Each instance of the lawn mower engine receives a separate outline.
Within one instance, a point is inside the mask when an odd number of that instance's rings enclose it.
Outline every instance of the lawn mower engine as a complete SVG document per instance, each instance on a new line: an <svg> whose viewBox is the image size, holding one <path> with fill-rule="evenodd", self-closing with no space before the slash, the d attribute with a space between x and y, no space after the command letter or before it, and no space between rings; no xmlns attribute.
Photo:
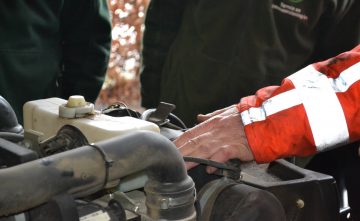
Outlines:
<svg viewBox="0 0 360 221"><path fill-rule="evenodd" d="M68 101L57 98L53 98L28 102L24 106L24 128L19 124L12 109L5 99L0 98L0 221L124 221L128 220L225 221L243 221L273 220L280 221L339 220L339 211L340 205L335 180L329 176L300 168L284 160L279 160L269 164L241 163L234 159L225 164L202 159L181 156L171 141L180 135L187 128L180 119L171 113L174 108L171 104L162 103L155 109L146 110L141 114L119 103L100 111L95 110L92 104L85 102L81 96L72 96ZM189 171L186 171L184 161L196 162L201 165ZM207 174L204 169L208 166L216 167L217 171L213 174Z"/></svg>

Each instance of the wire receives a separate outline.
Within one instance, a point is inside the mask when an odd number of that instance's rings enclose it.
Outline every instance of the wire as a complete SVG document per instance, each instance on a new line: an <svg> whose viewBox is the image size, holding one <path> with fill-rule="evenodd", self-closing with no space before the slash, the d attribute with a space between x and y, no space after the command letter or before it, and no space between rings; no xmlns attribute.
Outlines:
<svg viewBox="0 0 360 221"><path fill-rule="evenodd" d="M127 112L128 116L140 119L140 115L139 113L128 108L128 106L123 102L114 102L116 103L112 104L106 108L102 110L101 109L101 113L106 114L112 111L121 110L125 110Z"/></svg>
<svg viewBox="0 0 360 221"><path fill-rule="evenodd" d="M240 169L236 167L214 161L206 159L193 157L187 156L185 156L183 157L184 161L189 162L193 162L206 165L208 166L215 167L215 168L229 170L238 172Z"/></svg>
<svg viewBox="0 0 360 221"><path fill-rule="evenodd" d="M185 129L186 131L187 127L183 121L178 117L174 114L170 113L170 115L168 115L172 118L170 121L174 119L174 121L175 119L176 123L174 122L173 124L181 124L179 125L183 128L180 129Z"/></svg>

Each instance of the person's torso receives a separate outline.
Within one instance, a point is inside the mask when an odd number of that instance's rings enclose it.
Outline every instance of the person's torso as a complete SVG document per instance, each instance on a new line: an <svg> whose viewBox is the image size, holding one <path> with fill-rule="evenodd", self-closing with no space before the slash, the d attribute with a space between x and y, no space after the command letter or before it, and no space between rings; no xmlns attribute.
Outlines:
<svg viewBox="0 0 360 221"><path fill-rule="evenodd" d="M47 96L54 96L56 91L55 84L56 78L60 70L60 62L61 54L60 43L61 39L60 26L60 16L62 4L62 0L47 1L37 0L30 1L26 0L4 0L0 2L0 95L4 96L14 108L19 116L23 103L28 100L41 98Z"/></svg>
<svg viewBox="0 0 360 221"><path fill-rule="evenodd" d="M319 58L314 57L314 51L321 40L321 36L326 34L324 27L331 26L332 19L330 14L334 11L334 2L330 0L313 1L305 0L242 1L236 0L218 1L214 0L190 0L184 13L182 26L176 39L171 48L163 70L162 79L161 100L177 104L177 114L184 118L187 123L193 123L197 113L206 113L238 102L240 98L254 93L259 88L270 85L280 84L281 79Z"/></svg>

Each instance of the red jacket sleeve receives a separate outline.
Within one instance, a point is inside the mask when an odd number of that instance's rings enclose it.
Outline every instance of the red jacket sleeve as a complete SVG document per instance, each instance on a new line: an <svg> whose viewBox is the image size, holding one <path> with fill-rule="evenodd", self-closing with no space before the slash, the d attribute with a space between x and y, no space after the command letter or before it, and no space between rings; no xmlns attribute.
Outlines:
<svg viewBox="0 0 360 221"><path fill-rule="evenodd" d="M293 156L305 156L330 149L360 139L360 44L356 48L328 60L310 65L303 69L284 79L281 86L273 86L264 88L257 91L256 95L243 98L237 106L241 115L249 145L257 162L269 162L279 158Z"/></svg>

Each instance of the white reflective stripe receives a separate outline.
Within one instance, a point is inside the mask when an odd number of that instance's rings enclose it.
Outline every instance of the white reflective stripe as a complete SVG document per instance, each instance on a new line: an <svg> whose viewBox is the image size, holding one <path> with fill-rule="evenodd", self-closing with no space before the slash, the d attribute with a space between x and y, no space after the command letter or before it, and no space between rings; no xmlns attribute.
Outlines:
<svg viewBox="0 0 360 221"><path fill-rule="evenodd" d="M321 151L330 146L335 146L342 143L346 143L349 138L349 134L344 114L340 103L327 76L315 70L313 66L310 65L305 68L288 77L293 83L295 87L298 91L304 106L312 132L317 150Z"/></svg>
<svg viewBox="0 0 360 221"><path fill-rule="evenodd" d="M265 113L262 108L249 108L248 110L241 112L241 115L242 121L244 125L245 126L251 123L264 120L266 119Z"/></svg>
<svg viewBox="0 0 360 221"><path fill-rule="evenodd" d="M351 85L360 80L360 62L344 70L337 79L332 79L319 72L311 65L303 69L288 77L293 83L296 89L290 90L275 96L264 102L262 106L258 108L251 108L241 113L243 124L246 125L259 121L264 121L266 117L281 111L303 103L313 134L317 148L320 151L329 146L334 146L347 142L349 138L349 134L344 114L341 106L335 92L345 92Z"/></svg>
<svg viewBox="0 0 360 221"><path fill-rule="evenodd" d="M348 90L351 85L360 80L360 62L356 64L343 71L339 76L338 78L334 79L329 78L329 80L335 92L344 92Z"/></svg>
<svg viewBox="0 0 360 221"><path fill-rule="evenodd" d="M263 102L262 106L257 108L250 108L247 110L242 112L241 115L243 122L244 125L247 125L253 122L261 121L266 119L266 117L276 113L283 110L290 108L297 105L301 104L302 102L295 89L281 93Z"/></svg>
<svg viewBox="0 0 360 221"><path fill-rule="evenodd" d="M267 100L262 104L263 108L265 111L266 116L269 116L278 112L292 107L301 104L302 102L299 95L298 96L298 91L294 89L293 89L277 95Z"/></svg>

